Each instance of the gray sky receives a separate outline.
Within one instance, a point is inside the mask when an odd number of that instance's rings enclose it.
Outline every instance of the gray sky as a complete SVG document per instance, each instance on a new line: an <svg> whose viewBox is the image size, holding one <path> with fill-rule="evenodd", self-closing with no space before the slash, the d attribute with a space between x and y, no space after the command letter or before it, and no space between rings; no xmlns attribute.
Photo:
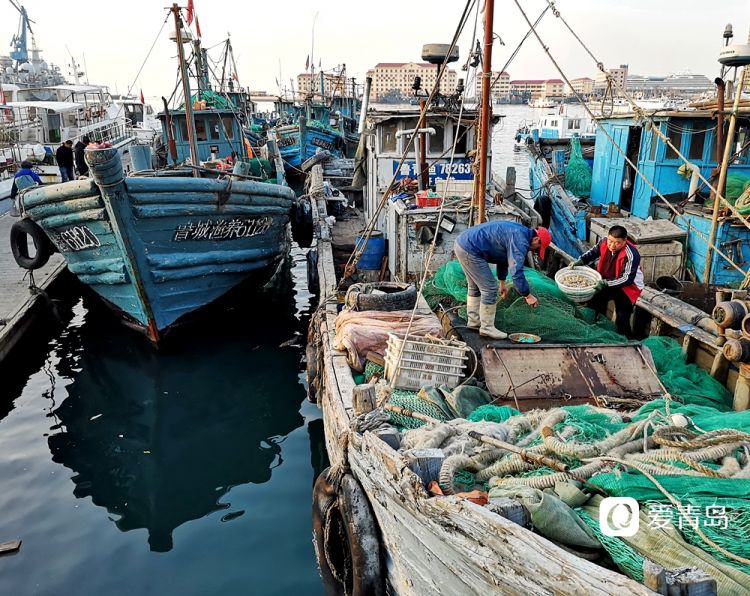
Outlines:
<svg viewBox="0 0 750 596"><path fill-rule="evenodd" d="M378 62L419 61L423 43L450 43L465 2L453 0L412 1L406 0L343 1L339 0L214 1L194 0L205 46L219 44L231 32L241 83L250 88L275 92L280 69L285 82L304 71L306 57L311 53L312 29L315 16L315 67L321 59L324 70L346 62L349 74L362 80L366 70ZM628 63L632 74L666 74L687 69L713 78L718 72L717 56L725 23L733 23L736 43L745 43L750 25L750 0L558 0L556 5L570 25L608 67ZM46 60L61 64L70 62L66 45L83 67L85 56L89 82L108 85L122 93L131 85L167 14L165 0L75 0L69 3L46 0L19 0L36 23L31 27ZM547 12L538 30L569 77L594 76L596 66L553 14ZM167 38L171 23L164 29L134 89L152 98L171 93L176 79L176 48ZM513 0L495 0L494 30L507 45L494 45L493 68L501 67L527 29ZM557 72L531 36L508 69L512 78L558 78ZM18 25L18 14L7 0L0 0L0 40L5 54ZM481 38L481 20L475 36L473 14L460 41L460 63L464 61L473 37ZM546 4L545 0L519 0L533 22ZM218 60L218 48L211 53Z"/></svg>

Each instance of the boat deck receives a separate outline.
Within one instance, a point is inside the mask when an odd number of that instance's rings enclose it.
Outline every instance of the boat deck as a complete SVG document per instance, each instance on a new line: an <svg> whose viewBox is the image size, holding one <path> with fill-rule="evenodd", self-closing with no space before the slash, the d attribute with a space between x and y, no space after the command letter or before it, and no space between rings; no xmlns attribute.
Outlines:
<svg viewBox="0 0 750 596"><path fill-rule="evenodd" d="M10 249L10 231L13 223L19 220L6 213L0 216L0 251L0 362L4 359L33 321L35 308L42 298L40 294L32 294L29 289L30 282L28 272L17 265ZM60 254L54 254L46 265L33 273L35 285L45 291L65 268L65 262Z"/></svg>

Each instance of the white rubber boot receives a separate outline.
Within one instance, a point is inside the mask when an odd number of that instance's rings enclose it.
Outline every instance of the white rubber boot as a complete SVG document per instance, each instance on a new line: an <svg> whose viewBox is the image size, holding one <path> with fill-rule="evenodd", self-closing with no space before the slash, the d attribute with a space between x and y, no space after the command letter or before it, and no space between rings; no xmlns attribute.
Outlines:
<svg viewBox="0 0 750 596"><path fill-rule="evenodd" d="M481 296L467 296L467 327L474 329L479 329L481 325L479 311Z"/></svg>
<svg viewBox="0 0 750 596"><path fill-rule="evenodd" d="M507 339L507 334L495 328L494 324L497 306L496 304L482 304L480 306L480 318L481 324L479 332L480 336L487 337L493 339Z"/></svg>

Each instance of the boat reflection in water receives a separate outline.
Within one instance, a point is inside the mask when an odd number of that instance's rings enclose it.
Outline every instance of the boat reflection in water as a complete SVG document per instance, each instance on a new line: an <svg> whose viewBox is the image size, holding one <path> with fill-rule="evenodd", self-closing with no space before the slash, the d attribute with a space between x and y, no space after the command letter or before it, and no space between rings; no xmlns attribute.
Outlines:
<svg viewBox="0 0 750 596"><path fill-rule="evenodd" d="M235 485L268 482L275 467L282 465L282 445L285 436L305 423L299 411L305 390L298 383L301 353L299 348L278 348L302 324L295 319L292 292L276 290L273 296L253 297L252 312L266 322L260 328L250 319L249 309L232 311L226 305L201 329L191 325L190 336L178 338L171 353L159 353L113 321L95 300L85 300L85 323L78 327L72 326L61 336L59 374L72 380L66 388L68 397L51 412L58 422L48 439L53 460L73 470L74 494L106 509L119 530L148 529L150 550L163 552L173 549L172 533L180 524L226 509L222 522L246 513L242 510L232 511L228 495Z"/></svg>

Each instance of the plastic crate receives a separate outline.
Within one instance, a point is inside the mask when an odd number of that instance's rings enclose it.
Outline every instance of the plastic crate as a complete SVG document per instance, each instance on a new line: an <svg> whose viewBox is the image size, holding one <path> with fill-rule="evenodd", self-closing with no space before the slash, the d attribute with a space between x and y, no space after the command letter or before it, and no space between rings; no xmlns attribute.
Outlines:
<svg viewBox="0 0 750 596"><path fill-rule="evenodd" d="M435 207L439 206L442 202L442 197L433 191L424 190L416 192L416 202L417 206L421 208L428 207Z"/></svg>
<svg viewBox="0 0 750 596"><path fill-rule="evenodd" d="M466 343L454 340L446 340L427 337L408 339L403 347L404 337L389 333L385 357L385 378L397 388L417 391L426 386L445 385L453 389L463 378L469 349ZM397 362L401 353L400 364Z"/></svg>

